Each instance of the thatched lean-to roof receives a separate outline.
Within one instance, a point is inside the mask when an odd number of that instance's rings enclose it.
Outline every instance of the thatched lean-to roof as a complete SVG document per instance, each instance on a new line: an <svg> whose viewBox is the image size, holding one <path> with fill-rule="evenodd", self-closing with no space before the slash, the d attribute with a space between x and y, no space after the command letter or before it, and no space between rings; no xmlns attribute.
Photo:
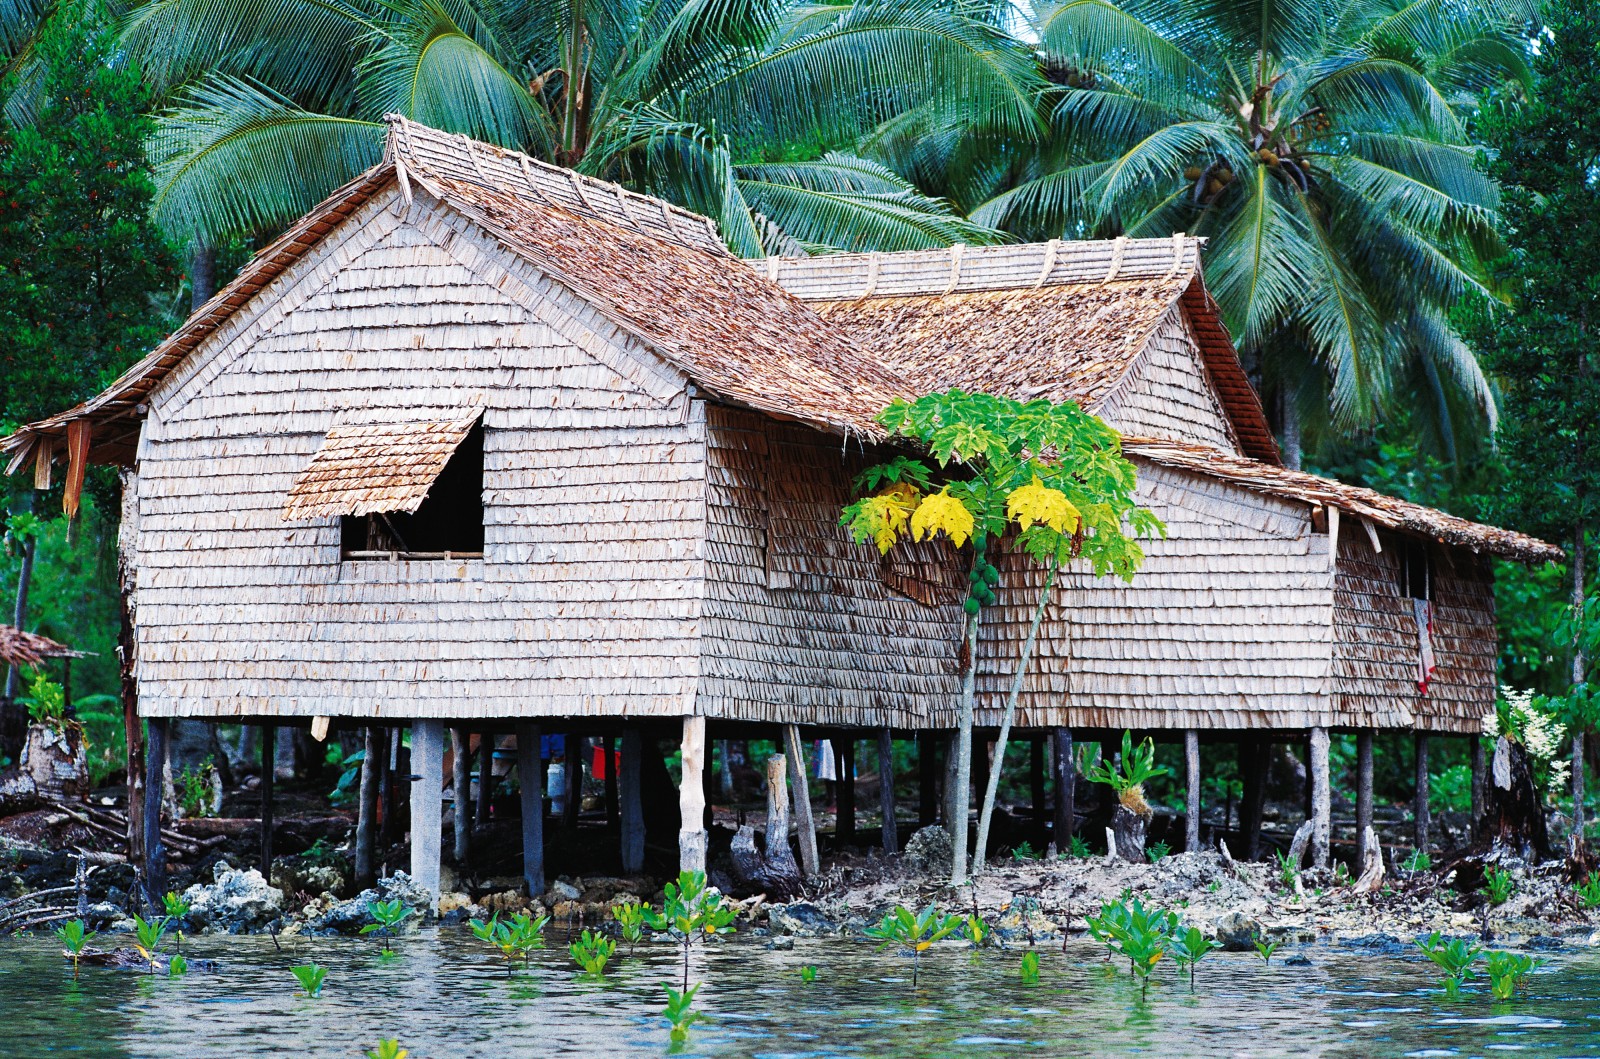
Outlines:
<svg viewBox="0 0 1600 1059"><path fill-rule="evenodd" d="M61 658L82 657L82 653L41 635L24 631L8 625L0 625L0 665L11 666L35 666L48 658Z"/></svg>
<svg viewBox="0 0 1600 1059"><path fill-rule="evenodd" d="M372 513L415 512L450 459L480 417L475 410L469 415L447 422L363 424L335 427L290 490L283 517L290 521L338 515L360 515Z"/></svg>

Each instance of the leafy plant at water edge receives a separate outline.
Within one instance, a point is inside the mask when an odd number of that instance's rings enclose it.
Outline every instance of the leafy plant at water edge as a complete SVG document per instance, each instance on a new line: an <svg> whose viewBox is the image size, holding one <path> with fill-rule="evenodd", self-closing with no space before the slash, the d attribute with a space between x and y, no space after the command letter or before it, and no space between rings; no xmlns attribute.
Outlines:
<svg viewBox="0 0 1600 1059"><path fill-rule="evenodd" d="M1490 867L1485 870L1485 882L1490 902L1494 905L1503 904L1514 893L1515 887L1513 877L1509 871Z"/></svg>
<svg viewBox="0 0 1600 1059"><path fill-rule="evenodd" d="M1086 921L1091 935L1107 947L1109 953L1127 958L1130 964L1130 971L1141 980L1141 994L1147 993L1149 976L1166 951L1171 940L1178 930L1177 914L1151 906L1146 906L1126 890L1119 901L1103 903L1100 915L1087 917Z"/></svg>
<svg viewBox="0 0 1600 1059"><path fill-rule="evenodd" d="M367 1051L367 1059L406 1059L409 1054L408 1050L400 1047L398 1040L390 1039L381 1039L374 1048Z"/></svg>
<svg viewBox="0 0 1600 1059"><path fill-rule="evenodd" d="M1022 980L1025 984L1036 984L1039 980L1040 973L1038 952L1034 950L1028 950L1022 957L1020 968L1020 973Z"/></svg>
<svg viewBox="0 0 1600 1059"><path fill-rule="evenodd" d="M191 910L191 903L175 892L169 892L162 896L166 918L175 925L175 932L177 951L181 953L183 937L182 925Z"/></svg>
<svg viewBox="0 0 1600 1059"><path fill-rule="evenodd" d="M413 910L409 908L398 898L388 901L369 901L366 906L376 922L362 926L360 935L380 932L382 951L392 951L391 941L397 934L404 921L413 915Z"/></svg>
<svg viewBox="0 0 1600 1059"><path fill-rule="evenodd" d="M1492 993L1497 1001L1509 1001L1530 973L1545 962L1541 959L1514 953L1498 951L1490 951L1485 954L1486 970L1491 982Z"/></svg>
<svg viewBox="0 0 1600 1059"><path fill-rule="evenodd" d="M963 925L962 930L963 934L971 944L975 951L982 948L992 940L992 929L983 918L976 913L969 913L962 918Z"/></svg>
<svg viewBox="0 0 1600 1059"><path fill-rule="evenodd" d="M689 1028L696 1022L704 1018L704 1014L694 1010L692 1004L700 986L687 987L681 992L673 989L670 984L662 983L668 999L663 1013L671 1025L670 1038L674 1043L681 1043L687 1039Z"/></svg>
<svg viewBox="0 0 1600 1059"><path fill-rule="evenodd" d="M1148 847L1146 851L1147 856L1152 865L1158 865L1171 854L1171 848L1169 844L1165 842L1157 842Z"/></svg>
<svg viewBox="0 0 1600 1059"><path fill-rule="evenodd" d="M55 928L54 934L61 942L72 959L75 978L78 972L80 959L90 940L96 935L87 929L82 919L72 919Z"/></svg>
<svg viewBox="0 0 1600 1059"><path fill-rule="evenodd" d="M1092 851L1088 843L1080 836L1076 834L1069 836L1067 854L1071 859L1086 859L1092 856Z"/></svg>
<svg viewBox="0 0 1600 1059"><path fill-rule="evenodd" d="M1024 841L1013 847L1011 854L1014 861L1035 861L1039 859L1039 855L1030 842Z"/></svg>
<svg viewBox="0 0 1600 1059"><path fill-rule="evenodd" d="M290 967L292 973L308 998L316 998L320 996L327 973L327 969L313 962L309 964Z"/></svg>
<svg viewBox="0 0 1600 1059"><path fill-rule="evenodd" d="M156 969L161 941L167 931L168 919L159 916L147 921L142 916L134 915L137 941L136 947L148 962L152 975Z"/></svg>
<svg viewBox="0 0 1600 1059"><path fill-rule="evenodd" d="M1191 984L1191 992L1194 988L1196 965L1210 953L1220 947L1217 943L1206 937L1204 933L1196 927L1191 926L1179 933L1174 933L1170 941L1174 961L1180 970L1187 969Z"/></svg>
<svg viewBox="0 0 1600 1059"><path fill-rule="evenodd" d="M597 933L585 929L579 938L569 944L569 954L587 976L598 977L603 976L605 968L616 948L616 942Z"/></svg>
<svg viewBox="0 0 1600 1059"><path fill-rule="evenodd" d="M1165 766L1156 764L1153 739L1148 737L1136 747L1133 743L1131 731L1124 730L1120 762L1102 760L1083 770L1087 780L1112 786L1121 804L1141 817L1149 817L1151 810L1144 796L1144 784L1154 778L1170 774L1171 770Z"/></svg>
<svg viewBox="0 0 1600 1059"><path fill-rule="evenodd" d="M643 914L653 930L670 932L680 940L683 956L683 989L688 991L689 953L695 939L731 931L737 916L737 911L724 905L722 895L708 886L704 872L682 871L676 882L668 882L664 888L663 908L660 913L647 908Z"/></svg>
<svg viewBox="0 0 1600 1059"><path fill-rule="evenodd" d="M181 767L173 777L173 785L180 809L186 818L200 818L210 816L213 797L213 775L216 770L212 759L208 757L195 765Z"/></svg>
<svg viewBox="0 0 1600 1059"><path fill-rule="evenodd" d="M1263 937L1258 936L1254 940L1255 949L1260 957L1266 963L1270 966L1270 961L1272 956L1279 946L1279 942L1272 942L1268 941Z"/></svg>
<svg viewBox="0 0 1600 1059"><path fill-rule="evenodd" d="M898 904L877 926L867 928L864 933L870 938L880 941L880 950L896 945L913 957L913 986L917 986L921 954L938 942L962 929L966 923L961 917L944 915L936 906L930 904L919 915Z"/></svg>
<svg viewBox="0 0 1600 1059"><path fill-rule="evenodd" d="M1413 852L1402 865L1403 870L1413 873L1420 873L1430 871L1432 866L1431 858L1426 851L1419 849Z"/></svg>
<svg viewBox="0 0 1600 1059"><path fill-rule="evenodd" d="M1457 992L1461 983L1472 975L1473 966L1483 951L1481 947L1464 938L1456 938L1446 942L1438 932L1434 932L1424 939L1417 939L1417 945L1430 959L1444 971L1447 990L1453 994Z"/></svg>
<svg viewBox="0 0 1600 1059"><path fill-rule="evenodd" d="M622 936L630 945L629 953L632 955L634 948L642 938L645 921L646 907L640 903L630 901L612 906L612 914L620 929Z"/></svg>
<svg viewBox="0 0 1600 1059"><path fill-rule="evenodd" d="M1285 852L1275 852L1274 856L1279 870L1279 879L1284 888L1293 889L1300 875L1297 867Z"/></svg>
<svg viewBox="0 0 1600 1059"><path fill-rule="evenodd" d="M180 953L174 953L169 961L168 972L168 978L176 978L184 976L187 972L188 968L188 964L186 958Z"/></svg>
<svg viewBox="0 0 1600 1059"><path fill-rule="evenodd" d="M1585 909L1593 909L1600 906L1600 872L1591 871L1584 881L1573 884Z"/></svg>
<svg viewBox="0 0 1600 1059"><path fill-rule="evenodd" d="M817 978L818 968L814 965L803 965L800 969L801 978L804 983L814 983Z"/></svg>
<svg viewBox="0 0 1600 1059"><path fill-rule="evenodd" d="M469 922L469 928L476 937L497 950L506 962L509 971L512 961L521 960L527 966L532 951L544 948L543 930L549 921L549 916L541 916L536 919L526 912L520 912L513 915L508 922L501 922L496 912L487 923L476 920Z"/></svg>

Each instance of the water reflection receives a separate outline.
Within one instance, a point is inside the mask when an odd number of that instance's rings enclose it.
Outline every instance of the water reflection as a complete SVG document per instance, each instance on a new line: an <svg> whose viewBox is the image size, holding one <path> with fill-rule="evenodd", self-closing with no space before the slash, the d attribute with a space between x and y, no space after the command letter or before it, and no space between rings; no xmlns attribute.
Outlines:
<svg viewBox="0 0 1600 1059"><path fill-rule="evenodd" d="M1532 980L1529 997L1506 1007L1469 987L1460 999L1447 998L1430 966L1417 961L1312 949L1311 967L1266 966L1253 954L1216 954L1201 964L1195 991L1171 969L1161 970L1143 1002L1136 982L1086 944L1042 951L1039 984L1021 983L1018 951L987 954L977 962L955 946L929 954L917 990L899 960L862 943L801 941L789 952L768 951L757 938L696 949L691 958L691 980L705 982L698 1005L713 1018L696 1026L684 1055L773 1059L850 1056L878 1059L1018 1056L1488 1056L1508 1049L1559 1057L1600 1056L1600 957L1562 956ZM398 1037L418 1059L491 1056L513 1059L667 1054L661 983L682 975L677 950L667 945L641 945L633 958L620 952L606 981L578 980L563 950L536 953L530 968L510 973L462 930L407 936L395 959L381 960L371 944L340 940L301 941L277 953L269 939L191 938L185 952L218 960L221 970L176 981L86 967L77 982L53 945L38 938L0 940L0 1057L71 1055L97 1059L298 1056L358 1057L380 1037ZM300 998L287 967L313 958L330 969L322 999ZM811 963L820 969L815 983L803 983L799 969Z"/></svg>

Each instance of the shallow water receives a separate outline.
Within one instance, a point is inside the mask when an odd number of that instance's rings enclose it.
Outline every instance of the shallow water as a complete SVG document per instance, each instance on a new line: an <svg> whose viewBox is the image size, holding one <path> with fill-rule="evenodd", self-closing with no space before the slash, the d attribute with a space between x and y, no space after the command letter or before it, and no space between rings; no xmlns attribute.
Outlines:
<svg viewBox="0 0 1600 1059"><path fill-rule="evenodd" d="M1600 954L1556 954L1513 1005L1495 1005L1482 985L1470 984L1458 1001L1445 996L1430 963L1308 947L1313 967L1266 966L1253 954L1214 954L1202 964L1195 992L1164 967L1143 1002L1125 969L1111 966L1087 942L1042 949L1040 984L1020 984L1017 951L987 953L976 962L955 946L925 956L918 987L912 988L909 959L847 941L798 941L793 952L768 952L759 939L730 940L695 950L690 979L705 982L697 1005L713 1018L696 1025L683 1056L809 1057L1187 1056L1490 1057L1516 1052L1542 1057L1600 1057ZM682 973L673 948L650 944L612 961L617 973L598 983L577 980L563 948L536 954L530 969L509 974L462 929L406 935L396 958L380 961L373 944L339 939L285 941L282 955L267 938L196 938L185 941L186 955L218 960L218 971L172 980L86 966L75 981L57 946L43 938L0 939L0 1057L71 1055L95 1059L303 1056L359 1058L379 1037L397 1037L415 1058L663 1055L669 1047L660 984ZM331 969L321 999L299 997L288 966L313 959ZM817 982L801 981L803 964L818 966Z"/></svg>

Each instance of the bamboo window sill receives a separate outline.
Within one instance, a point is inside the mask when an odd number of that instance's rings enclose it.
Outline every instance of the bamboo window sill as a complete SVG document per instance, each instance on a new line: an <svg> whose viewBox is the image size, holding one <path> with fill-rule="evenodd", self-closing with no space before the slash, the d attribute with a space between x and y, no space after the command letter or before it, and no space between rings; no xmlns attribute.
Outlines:
<svg viewBox="0 0 1600 1059"><path fill-rule="evenodd" d="M484 557L482 552L421 553L417 552L344 552L339 565L339 581L350 583L416 583L484 580Z"/></svg>

